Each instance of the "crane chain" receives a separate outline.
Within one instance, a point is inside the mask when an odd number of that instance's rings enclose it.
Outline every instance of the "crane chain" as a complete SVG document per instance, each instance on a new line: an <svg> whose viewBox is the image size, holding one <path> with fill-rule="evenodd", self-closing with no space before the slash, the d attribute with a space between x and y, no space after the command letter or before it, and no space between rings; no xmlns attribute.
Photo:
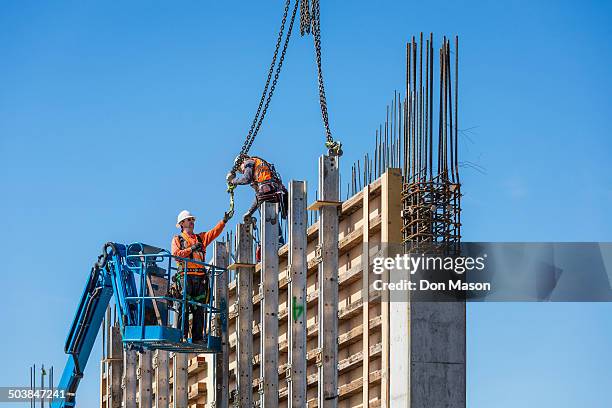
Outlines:
<svg viewBox="0 0 612 408"><path fill-rule="evenodd" d="M301 21L301 34L303 35L312 33L314 40L316 59L318 78L318 86L320 103L322 118L326 134L326 140L325 145L328 149L330 155L342 156L342 144L338 141L334 141L329 124L329 119L322 68L321 45L320 16L320 5L318 0L302 0ZM311 7L308 6L310 1Z"/></svg>
<svg viewBox="0 0 612 408"><path fill-rule="evenodd" d="M256 113L244 143L240 151L240 157L247 154L256 137L267 112L268 107L275 89L282 67L284 61L298 6L298 0L297 0L293 10L288 29L281 53L278 65L276 63L283 37L291 0L286 0L283 16L276 43L275 49L268 73L263 91L260 99ZM232 168L232 174L236 171L240 164L238 161ZM274 69L276 65L276 72Z"/></svg>
<svg viewBox="0 0 612 408"><path fill-rule="evenodd" d="M250 148L260 128L268 108L270 102L276 87L277 83L283 64L288 46L289 42L292 32L296 14L297 14L298 5L299 5L298 1L296 0L292 13L287 33L279 61L267 98L260 118L255 129L253 136L248 145L246 151L241 153L246 154Z"/></svg>
<svg viewBox="0 0 612 408"><path fill-rule="evenodd" d="M322 69L320 19L320 9L319 0L295 0L294 6L278 64L276 63L284 32L291 0L286 0L283 16L272 60L256 113L246 138L240 151L239 155L227 177L227 191L230 195L230 212L233 216L234 208L234 185L230 184L230 179L233 178L242 161L250 149L257 135L265 117L271 100L275 90L285 57L292 31L298 7L300 7L300 35L313 34L315 48L318 78L318 86L321 112L326 134L326 140L325 145L328 150L329 155L342 156L342 142L334 141L329 124L329 118Z"/></svg>
<svg viewBox="0 0 612 408"><path fill-rule="evenodd" d="M234 190L236 186L229 183L231 178L233 178L242 161L242 157L246 156L256 137L267 112L272 97L274 93L283 64L291 35L299 3L299 0L297 0L293 9L289 25L282 48L278 65L276 63L285 28L291 0L286 0L283 16L273 56L262 95L254 118L244 143L240 151L239 155L227 177L227 191L230 195L230 207L228 213L231 217L234 213ZM273 69L276 65L276 70Z"/></svg>
<svg viewBox="0 0 612 408"><path fill-rule="evenodd" d="M300 8L300 31L302 36L306 35L311 33L311 18L310 11L309 0L300 0L301 3Z"/></svg>

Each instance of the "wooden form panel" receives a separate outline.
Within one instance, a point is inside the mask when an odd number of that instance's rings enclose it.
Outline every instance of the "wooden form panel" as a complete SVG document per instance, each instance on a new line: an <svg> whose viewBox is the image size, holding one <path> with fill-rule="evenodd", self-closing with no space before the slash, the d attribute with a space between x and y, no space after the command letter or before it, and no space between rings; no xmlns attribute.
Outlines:
<svg viewBox="0 0 612 408"><path fill-rule="evenodd" d="M362 298L364 291L362 262L364 258L364 224L368 224L366 238L370 242L367 249L369 261L380 251L382 216L381 200L382 182L380 178L368 186L367 207L368 221L364 223L364 191L360 192L341 204L338 231L338 281L339 287L338 316L338 364L343 364L338 381L338 402L340 406L361 406L363 402L363 384L368 382L369 402L380 405L381 352L377 351L366 358L368 370L367 381L363 381L364 375L364 337L368 338L366 349L376 345L382 351L382 328L380 294L370 289L367 310ZM316 353L319 329L317 313L319 294L316 254L319 226L317 222L307 228L306 261L307 265L305 318L307 341L306 345L307 357L307 406L317 406L317 386ZM278 369L279 379L279 408L288 406L289 383L286 374L289 367L288 352L288 330L291 313L291 305L288 301L289 292L288 255L288 244L278 249L279 263L278 273L279 295ZM236 305L236 280L229 283L229 320L228 325L230 354L230 390L235 389L236 364L235 349L237 341L235 323L238 312ZM253 345L257 351L262 328L256 315L262 299L258 287L253 287L252 298L255 320L252 325ZM252 357L254 374L260 369L261 357L259 353ZM258 399L259 379L254 375L252 394L254 399ZM363 330L364 310L368 311L369 327L365 335ZM253 275L254 282L259 282L261 266L257 263ZM369 281L373 279L370 265Z"/></svg>

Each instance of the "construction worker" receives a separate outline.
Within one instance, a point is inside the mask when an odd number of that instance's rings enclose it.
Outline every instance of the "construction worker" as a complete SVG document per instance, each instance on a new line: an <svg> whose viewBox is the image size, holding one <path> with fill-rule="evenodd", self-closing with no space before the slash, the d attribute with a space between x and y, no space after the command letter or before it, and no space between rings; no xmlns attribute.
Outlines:
<svg viewBox="0 0 612 408"><path fill-rule="evenodd" d="M181 233L173 237L171 247L171 252L173 256L204 262L206 254L206 247L220 235L232 214L226 212L222 220L218 222L216 226L208 232L194 233L194 227L196 219L189 211L183 210L178 214L176 227L181 229ZM178 270L175 276L176 292L175 296L182 298L183 294L183 274L187 274L187 299L205 304L210 300L208 271L203 266L196 263L177 261ZM186 312L186 318L191 313L193 317L191 328L192 342L201 342L203 338L203 332L205 317L205 312L203 308L190 305ZM183 330L183 337L187 340L189 328L187 321ZM178 329L182 323L182 308L178 309Z"/></svg>
<svg viewBox="0 0 612 408"><path fill-rule="evenodd" d="M245 155L239 155L235 160L235 164L238 164L237 171L243 175L236 177L233 173L229 173L227 179L229 185L233 186L250 184L255 191L255 199L248 211L244 214L243 219L245 223L249 221L253 214L263 202L277 202L281 204L281 214L282 218L286 218L287 212L288 196L287 191L273 165L258 157Z"/></svg>

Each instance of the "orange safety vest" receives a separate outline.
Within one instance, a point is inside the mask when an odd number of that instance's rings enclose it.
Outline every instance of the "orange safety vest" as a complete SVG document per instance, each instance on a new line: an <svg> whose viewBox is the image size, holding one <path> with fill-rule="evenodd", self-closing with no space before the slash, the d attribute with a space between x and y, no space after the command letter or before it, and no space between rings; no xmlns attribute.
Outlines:
<svg viewBox="0 0 612 408"><path fill-rule="evenodd" d="M187 262L187 275L191 275L202 276L206 275L207 269L203 266L195 263ZM198 251L193 252L190 258L194 260L204 262L205 258L205 247L201 238L200 235L196 234L197 243L198 242L202 245L202 249ZM186 240L181 234L177 235L179 243L179 249L184 249L188 246ZM177 261L178 270L177 274L182 275L185 271L185 262L181 261Z"/></svg>
<svg viewBox="0 0 612 408"><path fill-rule="evenodd" d="M275 179L274 174L268 163L264 160L257 157L253 157L254 163L255 161L253 178L256 183L262 183L270 181Z"/></svg>

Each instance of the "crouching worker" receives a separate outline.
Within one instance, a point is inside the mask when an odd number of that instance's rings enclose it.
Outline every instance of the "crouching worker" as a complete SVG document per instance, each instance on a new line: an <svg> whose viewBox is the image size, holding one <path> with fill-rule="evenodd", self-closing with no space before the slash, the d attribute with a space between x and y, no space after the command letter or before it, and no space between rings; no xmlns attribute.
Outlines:
<svg viewBox="0 0 612 408"><path fill-rule="evenodd" d="M196 218L187 210L183 210L178 214L176 227L181 229L181 233L173 237L171 248L171 252L173 256L191 259L205 263L206 247L220 235L232 214L225 213L223 218L214 228L207 232L194 233L194 226ZM209 302L210 298L209 272L201 265L194 263L177 261L178 270L174 278L176 287L175 296L179 298L183 297L184 277L186 273L187 285L187 300L194 301L205 304ZM202 342L205 317L205 309L190 304L185 313L187 321L183 330L183 337L187 340L189 329L188 316L192 313L191 337L193 342ZM182 323L182 308L179 306L177 327L180 328Z"/></svg>
<svg viewBox="0 0 612 408"><path fill-rule="evenodd" d="M233 186L250 184L255 191L255 198L249 210L244 214L243 219L245 223L249 221L253 214L263 202L276 202L280 204L281 217L285 219L287 215L288 196L287 191L273 165L258 157L252 157L245 155L239 155L235 160L235 164L238 165L237 169L242 175L235 178L232 173L228 174L228 184Z"/></svg>

